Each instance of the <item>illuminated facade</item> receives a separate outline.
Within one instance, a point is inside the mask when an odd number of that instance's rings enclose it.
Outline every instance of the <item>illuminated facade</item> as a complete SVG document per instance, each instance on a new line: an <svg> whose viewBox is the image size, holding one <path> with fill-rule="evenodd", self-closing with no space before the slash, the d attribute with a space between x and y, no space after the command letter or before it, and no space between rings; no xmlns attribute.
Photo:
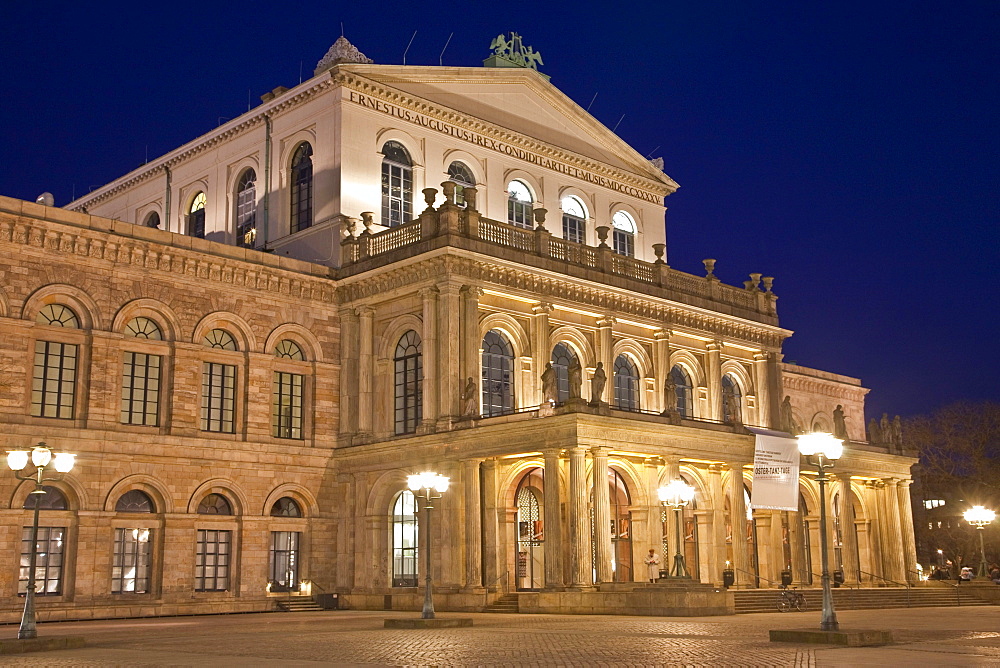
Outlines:
<svg viewBox="0 0 1000 668"><path fill-rule="evenodd" d="M5 367L0 403L11 447L44 440L55 449L78 452L78 466L52 493L43 516L51 556L39 618L267 609L290 590L337 594L353 607L419 606L421 516L405 483L407 474L430 468L453 481L435 510L433 567L441 609L478 609L506 591L523 590L522 610L584 610L578 595L599 596L645 580L642 558L652 546L667 560L675 551L672 518L663 516L655 489L680 476L697 490L682 519L684 550L696 581L717 585L728 562L740 586L770 586L787 570L802 584L819 570L817 490L809 474L801 479L801 512L747 511L754 441L743 425L779 428L782 398L789 396L798 426L833 428L835 406L843 405L848 441L831 498L833 561L849 580L910 580L914 556L908 489L910 460L864 441L864 390L856 379L781 363L782 340L770 279L754 273L743 287L726 286L713 275L685 275L666 264L663 201L678 185L528 67L418 67L374 65L341 39L308 82L269 93L261 106L61 209L0 198L1 359ZM0 478L8 503L0 529L11 546L22 538L27 488ZM16 617L19 570L0 567L6 617ZM726 612L726 594L659 608Z"/></svg>

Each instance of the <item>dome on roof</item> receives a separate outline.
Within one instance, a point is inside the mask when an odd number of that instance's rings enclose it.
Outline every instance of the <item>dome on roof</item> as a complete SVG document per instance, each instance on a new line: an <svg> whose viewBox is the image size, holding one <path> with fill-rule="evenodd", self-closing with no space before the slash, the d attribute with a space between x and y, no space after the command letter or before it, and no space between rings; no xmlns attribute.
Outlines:
<svg viewBox="0 0 1000 668"><path fill-rule="evenodd" d="M368 64L373 63L372 59L368 58L343 36L337 39L324 56L318 63L314 71L314 75L318 75L336 65L343 63L359 63Z"/></svg>

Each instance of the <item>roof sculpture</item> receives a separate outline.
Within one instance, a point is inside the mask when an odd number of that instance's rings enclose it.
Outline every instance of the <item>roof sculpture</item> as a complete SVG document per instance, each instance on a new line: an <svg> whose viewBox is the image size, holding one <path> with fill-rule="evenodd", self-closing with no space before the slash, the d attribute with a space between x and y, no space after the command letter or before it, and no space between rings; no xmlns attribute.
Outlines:
<svg viewBox="0 0 1000 668"><path fill-rule="evenodd" d="M374 61L367 57L361 52L343 36L337 39L324 56L318 63L314 71L314 75L318 75L323 72L341 63L355 63L370 64Z"/></svg>

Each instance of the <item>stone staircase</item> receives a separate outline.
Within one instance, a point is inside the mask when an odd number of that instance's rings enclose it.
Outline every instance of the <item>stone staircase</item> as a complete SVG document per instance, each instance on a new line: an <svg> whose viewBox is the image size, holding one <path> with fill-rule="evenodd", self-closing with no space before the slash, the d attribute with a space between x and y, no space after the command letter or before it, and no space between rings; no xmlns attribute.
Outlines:
<svg viewBox="0 0 1000 668"><path fill-rule="evenodd" d="M303 596L284 599L278 599L275 601L277 610L284 612L310 612L321 611L325 609L318 605L312 597Z"/></svg>
<svg viewBox="0 0 1000 668"><path fill-rule="evenodd" d="M507 593L498 598L484 608L482 612L495 613L518 613L518 593Z"/></svg>
<svg viewBox="0 0 1000 668"><path fill-rule="evenodd" d="M879 588L833 588L834 607L839 610L876 609L914 607L980 606L990 603L960 589L950 588L913 587L908 590L903 587L883 587ZM750 589L746 590L730 590L734 593L735 610L737 614L772 612L777 611L779 589ZM805 610L820 610L822 603L822 590L818 588L798 589L805 596L806 604Z"/></svg>

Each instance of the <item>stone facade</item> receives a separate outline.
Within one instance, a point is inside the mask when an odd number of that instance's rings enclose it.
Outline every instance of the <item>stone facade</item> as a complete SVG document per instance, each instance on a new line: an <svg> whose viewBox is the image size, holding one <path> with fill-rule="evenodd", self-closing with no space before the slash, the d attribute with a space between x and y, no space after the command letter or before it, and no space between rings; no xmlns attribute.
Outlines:
<svg viewBox="0 0 1000 668"><path fill-rule="evenodd" d="M343 605L417 608L428 540L441 608L476 610L506 591L535 590L524 609L605 611L631 599L627 609L729 612L732 604L703 592L645 593L643 557L652 546L666 571L673 553L683 549L694 581L717 586L727 565L735 569L737 586L770 586L788 569L799 584L819 571L818 496L813 475L801 475L801 512L747 510L754 442L746 427L778 428L783 397L790 396L797 424L827 428L838 403L846 409L848 439L830 491L832 563L851 581L910 580L914 553L907 488L912 461L865 442L861 381L781 362L781 342L792 333L779 326L771 278L754 273L742 288L721 284L706 261L707 276L685 275L666 264L662 201L677 185L530 69L400 67L341 61L292 90L275 89L260 107L61 209L0 198L0 369L0 408L12 449L38 442L79 454L79 466L59 484L66 508L43 511L43 525L66 529L58 592L38 597L41 619L268 609L279 596L275 563L296 562L286 575L301 593L338 593ZM113 593L119 529L150 529L150 581L144 593ZM158 358L158 398L150 425L127 424L128 362L136 354ZM31 513L23 509L29 487L0 477L0 533L15 545ZM405 476L428 468L450 477L452 487L435 504L429 536L425 509L414 511ZM230 531L230 565L224 581L206 591L203 534ZM696 488L676 546L673 513L663 513L656 489L679 476ZM46 344L75 352L72 383L48 387L44 369L54 364ZM16 618L18 567L0 568L0 614ZM116 509L124 493L143 491L154 510L142 516ZM396 195L384 185L402 173L406 218L391 219ZM559 368L557 401L546 401L541 378L550 362ZM163 334L157 340L135 335L135 324L149 321ZM39 396L73 403L47 418ZM455 161L470 169L472 183L448 178ZM248 168L257 176L254 199L241 198ZM226 499L229 514L207 514L214 494ZM302 384L301 400L280 394L292 377ZM512 195L515 180L531 191L524 209ZM54 308L73 313L69 327L51 323ZM586 211L566 224L568 197ZM197 192L206 195L204 212L191 211ZM290 163L309 144L312 162ZM144 227L155 211L163 229ZM622 237L621 213L635 226ZM276 545L294 533L299 545Z"/></svg>

